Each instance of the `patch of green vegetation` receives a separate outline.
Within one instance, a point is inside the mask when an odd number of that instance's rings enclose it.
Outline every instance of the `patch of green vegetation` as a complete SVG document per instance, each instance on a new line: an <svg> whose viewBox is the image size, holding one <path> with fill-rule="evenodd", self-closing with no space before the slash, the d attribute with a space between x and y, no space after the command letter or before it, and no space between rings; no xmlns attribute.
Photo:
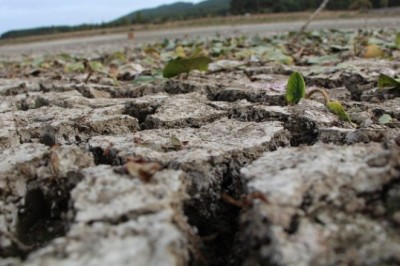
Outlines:
<svg viewBox="0 0 400 266"><path fill-rule="evenodd" d="M207 71L208 70L208 66L211 61L211 59L207 57L203 56L199 57L191 58L179 58L169 61L165 68L164 67L163 76L165 78L171 78L179 75L183 73L188 73L193 70Z"/></svg>
<svg viewBox="0 0 400 266"><path fill-rule="evenodd" d="M400 33L399 31L396 35L395 42L397 48L400 49Z"/></svg>
<svg viewBox="0 0 400 266"><path fill-rule="evenodd" d="M294 72L289 78L286 90L286 99L289 104L297 104L301 99L305 98L310 99L314 93L318 93L322 94L324 98L325 102L325 106L333 113L338 116L342 120L348 122L354 127L355 125L351 120L349 116L342 105L339 101L332 101L329 95L326 90L322 89L313 89L306 95L305 91L306 87L303 76L298 72Z"/></svg>
<svg viewBox="0 0 400 266"><path fill-rule="evenodd" d="M378 79L378 86L380 89L387 88L399 88L400 90L400 80L398 80L384 74L380 74L379 78Z"/></svg>
<svg viewBox="0 0 400 266"><path fill-rule="evenodd" d="M391 123L393 119L390 115L386 114L382 115L379 119L379 123L385 125Z"/></svg>

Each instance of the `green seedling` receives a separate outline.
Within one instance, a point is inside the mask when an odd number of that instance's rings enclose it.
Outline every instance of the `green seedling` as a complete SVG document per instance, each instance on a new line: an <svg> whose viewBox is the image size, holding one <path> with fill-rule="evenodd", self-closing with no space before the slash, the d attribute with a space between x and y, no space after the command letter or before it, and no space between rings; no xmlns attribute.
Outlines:
<svg viewBox="0 0 400 266"><path fill-rule="evenodd" d="M163 71L163 77L166 78L171 78L179 75L183 73L188 73L193 70L207 71L208 69L209 64L211 63L211 59L209 57L201 56L200 57L188 58L179 58L169 61L167 65L165 67Z"/></svg>
<svg viewBox="0 0 400 266"><path fill-rule="evenodd" d="M293 72L288 81L286 92L286 101L290 104L296 104L303 98L310 99L315 93L319 93L323 95L325 101L325 105L330 111L338 116L341 120L345 121L350 122L353 127L357 126L353 123L352 123L349 116L340 102L336 101L331 101L329 94L323 89L313 89L306 95L305 91L306 87L303 76L298 72Z"/></svg>
<svg viewBox="0 0 400 266"><path fill-rule="evenodd" d="M400 80L398 80L384 74L380 74L379 78L378 79L378 88L382 89L385 88L396 88L400 89Z"/></svg>
<svg viewBox="0 0 400 266"><path fill-rule="evenodd" d="M301 99L305 97L305 93L306 87L304 79L302 75L298 72L295 72L290 75L287 85L286 94L286 100L288 104L297 104Z"/></svg>
<svg viewBox="0 0 400 266"><path fill-rule="evenodd" d="M333 113L337 115L341 120L346 121L352 124L352 126L355 126L355 124L351 122L349 115L347 113L342 105L339 101L331 101L326 104L326 105L329 110Z"/></svg>
<svg viewBox="0 0 400 266"><path fill-rule="evenodd" d="M351 120L349 116L345 110L342 104L338 101L333 101L331 100L329 95L325 90L321 89L313 89L307 94L306 98L309 99L316 93L319 93L323 95L325 103L325 105L330 111L336 115L343 121L349 122L353 127L356 127L357 125L351 122Z"/></svg>

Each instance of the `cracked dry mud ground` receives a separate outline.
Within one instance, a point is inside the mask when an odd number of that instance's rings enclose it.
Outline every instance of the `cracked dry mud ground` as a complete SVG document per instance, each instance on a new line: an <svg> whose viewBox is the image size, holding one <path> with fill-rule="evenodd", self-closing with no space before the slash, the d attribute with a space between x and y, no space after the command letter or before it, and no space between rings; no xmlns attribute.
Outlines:
<svg viewBox="0 0 400 266"><path fill-rule="evenodd" d="M208 73L192 72L187 80L162 80L140 85L125 83L120 87L100 83L59 80L43 77L0 78L0 265L263 265L400 265L400 94L395 91L379 91L376 87L377 73L383 72L400 75L400 64L395 61L354 58L346 62L346 68L336 67L317 74L311 71L305 75L307 84L326 87L333 98L341 100L359 127L355 128L331 114L319 100L303 100L296 106L286 106L284 99L284 87L290 73L295 70L307 71L311 67L284 66L272 63L249 63L239 68ZM156 163L158 171L147 182L126 171L124 166L133 161L141 165ZM382 114L389 114L394 119L388 124L382 125L377 121Z"/></svg>

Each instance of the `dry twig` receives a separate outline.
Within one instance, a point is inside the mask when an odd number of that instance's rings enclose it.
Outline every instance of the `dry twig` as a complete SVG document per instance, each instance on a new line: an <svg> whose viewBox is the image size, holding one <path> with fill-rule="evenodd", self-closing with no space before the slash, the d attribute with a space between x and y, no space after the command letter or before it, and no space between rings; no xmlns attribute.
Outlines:
<svg viewBox="0 0 400 266"><path fill-rule="evenodd" d="M312 14L308 20L301 28L297 34L295 38L296 39L301 35L302 35L308 26L312 21L327 5L329 1L330 0L324 0L316 11Z"/></svg>

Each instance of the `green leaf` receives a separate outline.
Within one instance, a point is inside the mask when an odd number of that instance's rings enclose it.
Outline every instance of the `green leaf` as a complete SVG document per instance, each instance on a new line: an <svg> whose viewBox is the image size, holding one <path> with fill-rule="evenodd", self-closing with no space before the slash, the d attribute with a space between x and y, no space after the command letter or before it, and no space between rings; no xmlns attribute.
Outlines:
<svg viewBox="0 0 400 266"><path fill-rule="evenodd" d="M64 69L64 70L66 73L77 72L84 72L85 68L83 64L84 63L78 62L75 63L67 64Z"/></svg>
<svg viewBox="0 0 400 266"><path fill-rule="evenodd" d="M118 51L114 53L110 56L110 57L108 61L111 62L114 60L117 60L124 63L128 61L127 60L125 56L122 52Z"/></svg>
<svg viewBox="0 0 400 266"><path fill-rule="evenodd" d="M400 88L400 81L397 80L391 77L384 74L380 74L379 78L378 79L378 87L381 89L386 87L395 88Z"/></svg>
<svg viewBox="0 0 400 266"><path fill-rule="evenodd" d="M143 83L150 83L156 80L156 78L152 76L140 76L136 78L135 78L133 82L133 84L137 85Z"/></svg>
<svg viewBox="0 0 400 266"><path fill-rule="evenodd" d="M379 119L379 123L384 125L392 122L392 117L390 115L386 114L382 115Z"/></svg>
<svg viewBox="0 0 400 266"><path fill-rule="evenodd" d="M57 55L57 58L62 60L65 61L72 61L75 59L69 54L65 53L61 53Z"/></svg>
<svg viewBox="0 0 400 266"><path fill-rule="evenodd" d="M32 63L32 66L36 68L37 68L41 67L44 62L45 64L46 59L43 57L38 57L40 58L36 58Z"/></svg>
<svg viewBox="0 0 400 266"><path fill-rule="evenodd" d="M331 54L333 55L317 56L309 56L304 59L306 59L306 63L313 65L318 64L318 65L331 64L338 63L340 60L338 55L336 54Z"/></svg>
<svg viewBox="0 0 400 266"><path fill-rule="evenodd" d="M293 72L295 73L292 73L289 79L287 84L286 95L286 99L287 103L292 104L297 104L301 99L305 97L305 91L306 87L303 76L298 72Z"/></svg>
<svg viewBox="0 0 400 266"><path fill-rule="evenodd" d="M263 41L261 37L258 35L254 36L251 40L251 42L250 40L252 46L258 46L262 45Z"/></svg>
<svg viewBox="0 0 400 266"><path fill-rule="evenodd" d="M286 65L290 65L294 63L294 61L292 57L284 54L282 51L277 49L278 50L271 51L265 54L264 53L264 58L266 58L271 61L278 62Z"/></svg>
<svg viewBox="0 0 400 266"><path fill-rule="evenodd" d="M395 42L396 45L399 50L400 48L400 33L399 31L396 35Z"/></svg>
<svg viewBox="0 0 400 266"><path fill-rule="evenodd" d="M165 68L164 67L163 76L166 78L171 78L177 76L182 73L188 73L193 70L207 71L208 70L208 66L211 61L211 59L207 57L201 56L201 57L182 59L184 58L180 58L169 61Z"/></svg>
<svg viewBox="0 0 400 266"><path fill-rule="evenodd" d="M90 61L89 64L93 71L103 71L104 69L103 64L97 61Z"/></svg>
<svg viewBox="0 0 400 266"><path fill-rule="evenodd" d="M349 122L353 124L351 121L349 116L342 105L339 101L331 101L326 105L329 110L340 118L341 120Z"/></svg>
<svg viewBox="0 0 400 266"><path fill-rule="evenodd" d="M160 75L156 75L154 76L142 75L144 76L140 76L134 79L133 84L136 85L150 83L158 80L162 80L164 78Z"/></svg>

